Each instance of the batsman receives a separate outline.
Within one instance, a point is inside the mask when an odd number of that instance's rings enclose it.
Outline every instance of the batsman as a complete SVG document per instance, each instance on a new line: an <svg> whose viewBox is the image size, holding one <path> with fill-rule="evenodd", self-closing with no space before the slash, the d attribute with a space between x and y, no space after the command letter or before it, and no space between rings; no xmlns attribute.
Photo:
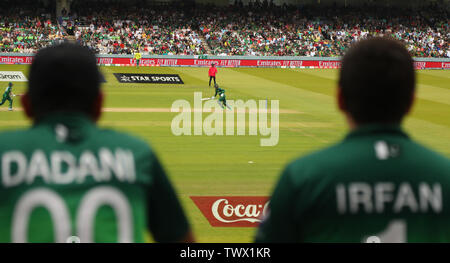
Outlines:
<svg viewBox="0 0 450 263"><path fill-rule="evenodd" d="M225 90L221 88L220 88L218 84L216 84L214 85L215 89L215 95L211 98L215 98L218 94L219 96L219 97L218 101L222 108L226 107L230 109L226 102Z"/></svg>
<svg viewBox="0 0 450 263"><path fill-rule="evenodd" d="M13 83L11 82L10 81L7 88L6 88L2 98L2 102L1 100L0 105L3 105L8 99L9 103L9 107L8 110L11 111L12 111L12 107L13 101L12 97L16 96L12 91Z"/></svg>

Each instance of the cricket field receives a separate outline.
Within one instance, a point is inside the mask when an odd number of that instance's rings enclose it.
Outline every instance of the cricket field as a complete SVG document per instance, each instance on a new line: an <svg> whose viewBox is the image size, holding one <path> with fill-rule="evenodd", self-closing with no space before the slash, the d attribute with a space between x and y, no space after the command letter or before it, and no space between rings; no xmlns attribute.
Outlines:
<svg viewBox="0 0 450 263"><path fill-rule="evenodd" d="M219 68L217 79L218 85L226 90L227 100L260 101L267 101L269 109L273 100L279 100L279 140L275 146L260 146L260 139L267 137L261 134L253 135L212 135L174 135L171 126L173 120L179 113L171 112L172 104L178 100L185 100L194 105L194 92L202 92L203 97L212 97L214 90L208 87L207 68L155 67L100 67L107 82L102 84L105 95L105 110L98 125L123 131L139 136L149 142L158 154L182 201L182 205L187 213L197 240L201 242L251 242L257 229L253 227L212 227L190 198L190 196L269 196L273 186L285 165L295 158L332 144L343 138L348 130L344 117L338 112L335 99L338 71L330 69ZM411 137L445 155L450 157L450 70L422 70L417 72L418 80L416 99L412 113L406 118L404 127ZM112 73L137 73L178 74L185 84L145 84L119 83ZM14 99L14 112L7 111L7 103L0 107L0 131L29 127L30 123L21 109L19 96ZM21 71L27 76L28 66L20 65L1 65L0 71ZM16 82L13 91L16 95L26 92L26 82ZM8 82L0 82L2 92L6 87ZM203 113L202 118L207 118L209 113Z"/></svg>

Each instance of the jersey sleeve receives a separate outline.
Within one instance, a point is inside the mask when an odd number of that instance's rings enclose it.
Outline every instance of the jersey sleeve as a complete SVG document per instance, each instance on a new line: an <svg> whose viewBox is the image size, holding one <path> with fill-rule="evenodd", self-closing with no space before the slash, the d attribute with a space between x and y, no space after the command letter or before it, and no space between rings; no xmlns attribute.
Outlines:
<svg viewBox="0 0 450 263"><path fill-rule="evenodd" d="M180 203L176 195L175 191L170 182L159 161L156 156L152 155L151 166L151 172L153 176L153 181L148 192L148 227L153 236L154 240L158 242L176 242L184 238L189 230L189 226L188 221L183 211Z"/></svg>
<svg viewBox="0 0 450 263"><path fill-rule="evenodd" d="M269 210L259 227L255 238L255 242L260 243L276 243L281 242L285 243L298 241L300 238L297 229L297 224L295 223L294 212L295 207L294 202L296 194L291 177L289 167L284 170L273 192L269 205Z"/></svg>

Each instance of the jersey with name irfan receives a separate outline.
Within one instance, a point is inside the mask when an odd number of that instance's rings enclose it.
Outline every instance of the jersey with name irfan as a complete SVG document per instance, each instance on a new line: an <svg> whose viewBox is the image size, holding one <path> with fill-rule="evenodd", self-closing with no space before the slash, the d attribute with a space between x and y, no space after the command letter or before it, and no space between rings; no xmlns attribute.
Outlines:
<svg viewBox="0 0 450 263"><path fill-rule="evenodd" d="M110 130L100 129L86 117L76 114L57 114L45 118L29 129L0 133L0 242L65 242L69 241L92 242L145 242L148 229L153 235L154 240L164 242L174 242L184 238L188 230L188 223L173 189L157 158L147 143L131 136Z"/></svg>
<svg viewBox="0 0 450 263"><path fill-rule="evenodd" d="M256 236L257 242L450 242L450 160L414 142L398 126L368 125L352 132L340 143L326 149L301 158L288 165L276 186L270 202L268 216L264 219Z"/></svg>

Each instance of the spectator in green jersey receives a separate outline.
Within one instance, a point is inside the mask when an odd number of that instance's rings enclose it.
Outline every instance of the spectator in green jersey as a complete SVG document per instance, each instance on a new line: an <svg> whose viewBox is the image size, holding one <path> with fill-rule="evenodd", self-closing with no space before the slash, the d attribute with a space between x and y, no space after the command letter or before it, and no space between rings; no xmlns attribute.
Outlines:
<svg viewBox="0 0 450 263"><path fill-rule="evenodd" d="M284 170L275 188L270 200L269 211L259 228L256 237L257 242L450 242L450 160L412 140L401 127L402 121L413 105L415 94L415 75L413 61L405 47L399 41L382 38L374 38L358 42L344 56L339 77L337 101L338 106L347 119L350 131L344 140L332 146L293 161Z"/></svg>
<svg viewBox="0 0 450 263"><path fill-rule="evenodd" d="M96 124L102 112L101 76L96 64L96 57L89 49L73 44L63 44L39 50L30 68L28 92L21 98L26 115L32 119L33 126L27 129L0 133L0 215L0 242L142 242L149 241L147 230L152 234L153 239L160 242L193 242L189 224L174 190L157 156L145 141L123 133L99 128Z"/></svg>

